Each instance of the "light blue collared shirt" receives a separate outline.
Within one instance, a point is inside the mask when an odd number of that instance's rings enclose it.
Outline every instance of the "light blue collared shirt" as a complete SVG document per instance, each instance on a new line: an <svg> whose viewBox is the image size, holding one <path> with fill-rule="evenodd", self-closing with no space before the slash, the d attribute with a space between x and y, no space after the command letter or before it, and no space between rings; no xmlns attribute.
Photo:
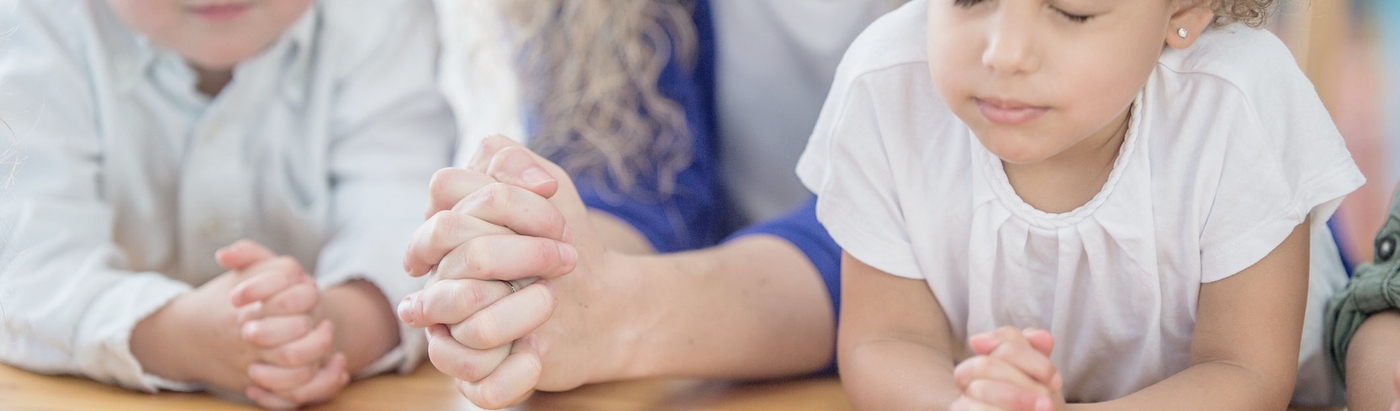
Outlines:
<svg viewBox="0 0 1400 411"><path fill-rule="evenodd" d="M300 261L324 288L361 277L380 287L392 305L424 284L403 274L401 263L408 239L421 222L431 173L449 164L456 133L454 119L435 86L438 40L432 8L429 1L393 2L342 0L317 4L269 48L235 68L233 81L214 99L195 91L196 75L179 56L157 48L122 24L102 1L0 0L0 99L0 116L11 128L0 130L0 142L13 139L18 166L0 204L0 360L37 372L75 374L142 390L195 388L146 375L130 351L129 338L134 325L177 296L225 272L213 259L215 250L241 238L251 238ZM406 370L419 363L425 350L422 331L402 327L401 345L366 371Z"/></svg>

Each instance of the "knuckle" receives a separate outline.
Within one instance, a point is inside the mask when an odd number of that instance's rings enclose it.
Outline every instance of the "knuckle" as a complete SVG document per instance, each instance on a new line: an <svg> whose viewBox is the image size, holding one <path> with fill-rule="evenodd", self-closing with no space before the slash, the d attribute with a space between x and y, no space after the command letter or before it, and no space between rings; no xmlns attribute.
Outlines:
<svg viewBox="0 0 1400 411"><path fill-rule="evenodd" d="M456 283L457 291L457 298L452 299L466 306L482 306L488 299L485 283L477 281L461 281Z"/></svg>
<svg viewBox="0 0 1400 411"><path fill-rule="evenodd" d="M429 234L429 240L432 244L439 245L448 244L452 239L456 238L463 228L463 222L461 216L450 210L445 210L437 213L431 218L432 220L431 230Z"/></svg>
<svg viewBox="0 0 1400 411"><path fill-rule="evenodd" d="M490 252L483 240L476 240L471 242L468 248L462 257L464 259L463 266L468 269L471 277L481 279L492 279L498 274L496 267L495 253Z"/></svg>
<svg viewBox="0 0 1400 411"><path fill-rule="evenodd" d="M450 201L451 200L444 197L451 191L449 189L455 185L458 177L462 174L462 170L455 168L449 167L437 170L431 177L429 184L430 195L436 205Z"/></svg>
<svg viewBox="0 0 1400 411"><path fill-rule="evenodd" d="M460 342L467 347L480 350L497 346L500 339L501 332L499 327L494 320L486 319L479 319L473 318L464 323L464 332Z"/></svg>
<svg viewBox="0 0 1400 411"><path fill-rule="evenodd" d="M482 205L498 210L502 209L511 203L513 195L509 185L497 181L487 185L480 191L481 195Z"/></svg>

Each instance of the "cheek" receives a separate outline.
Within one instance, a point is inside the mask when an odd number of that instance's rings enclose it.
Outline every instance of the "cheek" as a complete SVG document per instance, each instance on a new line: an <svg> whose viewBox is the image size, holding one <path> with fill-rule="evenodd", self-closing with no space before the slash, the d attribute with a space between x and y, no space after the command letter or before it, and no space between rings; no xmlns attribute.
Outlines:
<svg viewBox="0 0 1400 411"><path fill-rule="evenodd" d="M107 0L107 4L120 19L130 28L159 42L162 38L177 37L181 18L181 5L178 0Z"/></svg>
<svg viewBox="0 0 1400 411"><path fill-rule="evenodd" d="M1118 116L1135 98L1143 88L1148 77L1155 67L1161 48L1139 41L1120 41L1077 47L1074 52L1065 53L1061 65L1059 91L1067 100L1062 102L1069 110L1069 114L1088 128L1100 127Z"/></svg>

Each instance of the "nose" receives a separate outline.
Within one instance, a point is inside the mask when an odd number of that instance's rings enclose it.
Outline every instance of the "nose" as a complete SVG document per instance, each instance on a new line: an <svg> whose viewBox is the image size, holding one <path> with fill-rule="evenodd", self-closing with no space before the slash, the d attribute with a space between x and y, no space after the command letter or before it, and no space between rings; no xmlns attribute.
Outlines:
<svg viewBox="0 0 1400 411"><path fill-rule="evenodd" d="M1003 74L1022 74L1033 72L1039 68L1040 60L1034 52L1033 41L1035 20L1033 14L1018 10L1003 10L996 15L988 28L988 41L982 57L983 64L995 72Z"/></svg>

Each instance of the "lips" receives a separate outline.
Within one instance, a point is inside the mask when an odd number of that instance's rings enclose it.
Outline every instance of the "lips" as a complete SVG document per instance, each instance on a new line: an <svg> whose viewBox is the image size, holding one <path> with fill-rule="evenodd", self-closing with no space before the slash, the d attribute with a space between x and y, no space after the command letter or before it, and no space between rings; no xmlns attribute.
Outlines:
<svg viewBox="0 0 1400 411"><path fill-rule="evenodd" d="M188 9L194 14L206 20L216 22L220 22L232 20L243 14L248 8L248 4L244 3L225 3L223 4L212 4L192 7Z"/></svg>
<svg viewBox="0 0 1400 411"><path fill-rule="evenodd" d="M1047 112L1049 107L1035 106L1012 100L993 98L975 98L979 110L984 117L991 122L1006 125L1021 125L1037 119Z"/></svg>

